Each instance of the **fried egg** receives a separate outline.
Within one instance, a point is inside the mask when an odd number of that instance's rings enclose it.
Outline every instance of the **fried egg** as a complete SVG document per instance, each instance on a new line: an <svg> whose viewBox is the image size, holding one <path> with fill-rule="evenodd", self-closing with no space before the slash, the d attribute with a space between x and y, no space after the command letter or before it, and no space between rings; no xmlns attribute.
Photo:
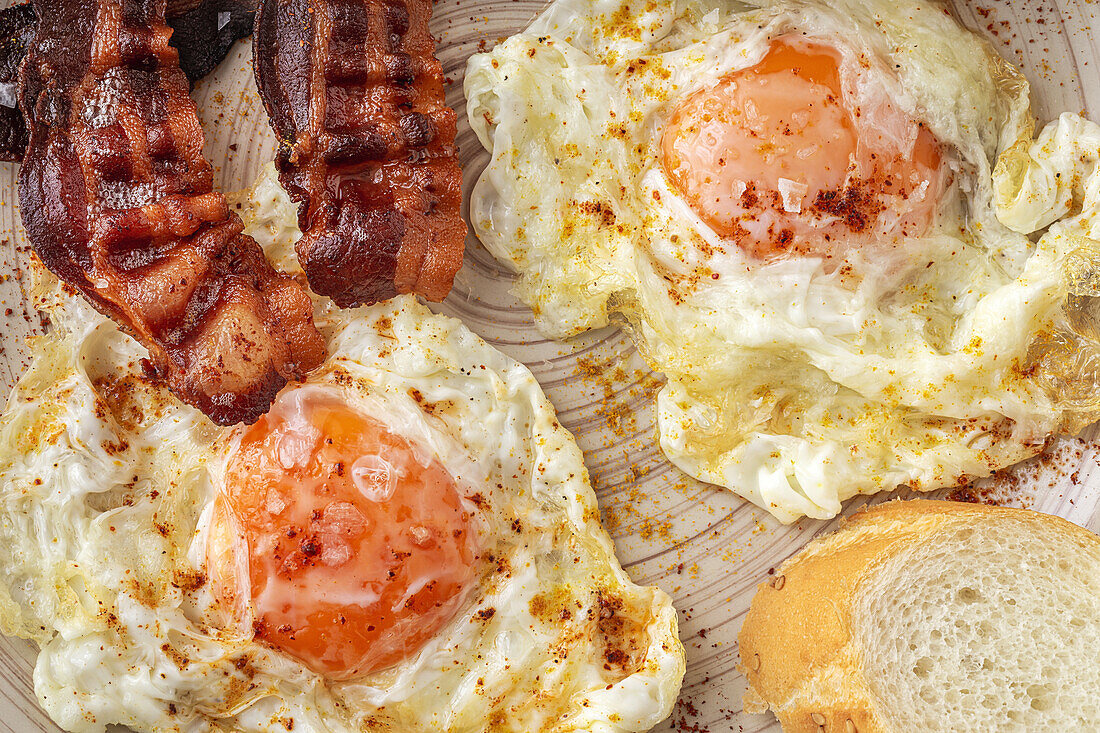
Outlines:
<svg viewBox="0 0 1100 733"><path fill-rule="evenodd" d="M967 481L1037 453L1053 432L1078 430L1100 415L1094 286L1097 260L1097 125L1069 113L1054 121L1035 140L1026 80L982 39L962 27L936 2L793 1L709 2L556 0L526 31L469 60L465 84L470 123L492 157L471 194L471 222L487 249L520 273L514 292L532 308L543 332L559 339L618 320L630 330L651 367L669 378L656 399L661 446L668 458L691 476L729 488L788 523L802 516L832 518L847 497L906 486L925 491Z"/></svg>
<svg viewBox="0 0 1100 733"><path fill-rule="evenodd" d="M600 518L580 452L527 369L493 349L455 320L433 314L409 295L359 310L338 311L319 298L316 317L332 357L305 382L282 390L270 412L253 425L221 429L143 375L141 347L78 298L68 297L43 269L39 291L53 327L33 345L34 361L15 388L0 425L0 629L40 644L33 686L47 714L67 731L102 731L116 723L141 731L634 731L648 730L670 713L685 669L675 611L662 590L635 585L621 569ZM284 266L292 259L295 211L269 169L252 197L250 230Z"/></svg>

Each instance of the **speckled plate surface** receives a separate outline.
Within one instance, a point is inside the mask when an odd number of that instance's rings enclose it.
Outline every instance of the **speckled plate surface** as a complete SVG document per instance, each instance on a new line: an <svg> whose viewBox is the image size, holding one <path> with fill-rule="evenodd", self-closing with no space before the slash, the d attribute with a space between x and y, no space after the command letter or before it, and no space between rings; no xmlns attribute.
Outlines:
<svg viewBox="0 0 1100 733"><path fill-rule="evenodd" d="M671 718L656 730L725 732L779 730L771 716L746 715L740 709L746 680L738 673L736 637L755 588L782 561L815 536L833 529L837 523L804 520L786 527L730 493L690 479L664 459L657 444L652 399L661 379L648 371L625 334L611 327L562 343L547 341L534 329L531 313L509 294L512 275L469 236L464 267L441 311L459 318L494 345L530 366L582 448L601 504L605 525L615 539L622 563L637 583L656 583L672 594L680 612L681 633L689 663L682 696ZM1033 104L1041 123L1068 109L1100 120L1100 6L1093 0L953 0L958 19L992 40L1006 58L1020 66L1032 82ZM274 142L252 80L249 42L240 43L213 76L193 92L207 133L207 156L215 162L218 183L224 191L244 188L273 155ZM1100 532L1100 444L1095 427L1079 437L1056 439L1042 456L979 485L977 491L1002 503L1027 506L1064 517ZM459 141L467 191L489 160L465 121L462 79L467 57L522 29L545 3L541 0L438 0L433 24L448 85L448 100L459 113ZM18 211L16 188L17 165L0 163L0 387L6 395L26 364L25 338L42 326L26 296L28 253ZM0 732L58 731L38 708L30 680L36 649L29 643L0 638ZM857 498L845 506L847 515L868 502ZM871 498L876 503L897 494Z"/></svg>

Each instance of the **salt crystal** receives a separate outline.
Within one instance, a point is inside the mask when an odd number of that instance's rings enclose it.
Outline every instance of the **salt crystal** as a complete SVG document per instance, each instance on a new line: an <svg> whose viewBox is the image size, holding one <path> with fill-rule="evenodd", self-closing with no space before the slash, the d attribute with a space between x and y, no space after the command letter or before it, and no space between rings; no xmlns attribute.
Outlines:
<svg viewBox="0 0 1100 733"><path fill-rule="evenodd" d="M277 515L281 514L287 505L280 493L274 489L267 492L265 503L265 508L270 514Z"/></svg>
<svg viewBox="0 0 1100 733"><path fill-rule="evenodd" d="M330 542L323 545L321 556L321 562L328 567L338 567L348 562L351 557L351 550L347 543L341 542Z"/></svg>
<svg viewBox="0 0 1100 733"><path fill-rule="evenodd" d="M419 547L429 546L432 535L431 531L424 527L419 525L413 525L410 530L414 544Z"/></svg>
<svg viewBox="0 0 1100 733"><path fill-rule="evenodd" d="M356 460L352 467L351 472L353 481L362 494L370 501L378 503L389 500L396 490L397 476L393 466L387 461L378 455L365 455Z"/></svg>
<svg viewBox="0 0 1100 733"><path fill-rule="evenodd" d="M8 82L6 83L0 83L0 106L15 109L18 103L17 92L18 88L16 82Z"/></svg>
<svg viewBox="0 0 1100 733"><path fill-rule="evenodd" d="M802 201L808 190L808 186L804 183L799 182L784 178L778 178L778 188L782 198L784 210L789 213L801 213Z"/></svg>

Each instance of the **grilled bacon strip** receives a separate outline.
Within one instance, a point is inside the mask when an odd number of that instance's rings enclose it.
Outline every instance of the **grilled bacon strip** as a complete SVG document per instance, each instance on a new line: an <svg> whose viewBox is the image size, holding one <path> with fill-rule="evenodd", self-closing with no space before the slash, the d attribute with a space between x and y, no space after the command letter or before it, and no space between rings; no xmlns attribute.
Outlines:
<svg viewBox="0 0 1100 733"><path fill-rule="evenodd" d="M19 181L22 216L31 243L46 265L149 348L151 368L181 399L197 407L219 424L255 421L288 380L299 378L324 358L324 344L313 323L310 296L293 279L273 269L221 194L214 192L211 165L202 157L203 133L164 20L164 0L34 0L40 23L20 75L20 102L31 134Z"/></svg>
<svg viewBox="0 0 1100 733"><path fill-rule="evenodd" d="M432 300L444 299L462 262L466 226L460 217L461 177L455 147L456 115L445 105L441 69L428 28L432 0L261 0L256 19L253 50L257 82L280 143L277 161L283 186L299 205L299 223L304 235L297 244L298 256L312 288L344 308L384 300L399 293L416 292Z"/></svg>
<svg viewBox="0 0 1100 733"><path fill-rule="evenodd" d="M180 66L192 83L206 76L223 60L234 42L251 34L255 10L254 0L169 0L167 10L168 22L174 32L168 42L180 52ZM0 161L22 161L26 149L28 133L16 100L19 67L35 34L36 15L30 2L0 9Z"/></svg>

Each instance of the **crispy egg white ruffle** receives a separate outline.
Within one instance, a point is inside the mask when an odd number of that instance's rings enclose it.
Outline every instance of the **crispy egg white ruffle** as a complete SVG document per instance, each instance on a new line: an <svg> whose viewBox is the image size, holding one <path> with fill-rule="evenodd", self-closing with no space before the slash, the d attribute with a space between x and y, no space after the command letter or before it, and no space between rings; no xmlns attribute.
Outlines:
<svg viewBox="0 0 1100 733"><path fill-rule="evenodd" d="M477 582L458 615L423 649L391 668L352 680L327 681L301 664L240 634L215 602L204 565L204 518L234 433L218 428L141 376L142 349L98 313L54 289L48 279L41 287L54 327L34 344L34 360L12 395L0 425L0 619L3 632L33 639L42 647L34 672L35 692L51 717L69 731L102 731L112 723L139 730L346 731L475 731L493 721L501 731L644 731L670 713L685 669L675 612L665 592L633 584L621 569L600 519L580 451L527 369L496 351L454 319L434 315L409 295L359 311L336 311L318 299L317 317L333 355L309 383L341 392L403 424L395 428L431 447L461 486L476 486L486 542ZM276 259L292 250L293 209L268 171L251 201L251 230Z"/></svg>
<svg viewBox="0 0 1100 733"><path fill-rule="evenodd" d="M471 222L485 247L520 273L515 292L534 309L539 328L552 337L565 337L622 318L651 366L669 377L657 398L661 444L669 459L697 478L728 487L783 520L834 517L845 498L903 485L926 491L984 475L1037 453L1053 432L1078 429L1100 415L1094 394L1100 373L1094 315L1081 300L1099 263L1090 217L1097 200L1095 126L1070 114L1053 123L1034 141L1026 80L984 41L961 27L935 3L780 0L773 2L606 2L557 0L527 30L469 61L465 85L471 125L493 157L471 194ZM671 189L661 167L659 142L666 118L681 98L763 58L770 37L801 32L836 45L847 68L863 68L852 95L868 106L888 100L929 128L941 142L951 178L930 231L919 237L852 250L841 268L807 256L756 262L712 232Z"/></svg>

